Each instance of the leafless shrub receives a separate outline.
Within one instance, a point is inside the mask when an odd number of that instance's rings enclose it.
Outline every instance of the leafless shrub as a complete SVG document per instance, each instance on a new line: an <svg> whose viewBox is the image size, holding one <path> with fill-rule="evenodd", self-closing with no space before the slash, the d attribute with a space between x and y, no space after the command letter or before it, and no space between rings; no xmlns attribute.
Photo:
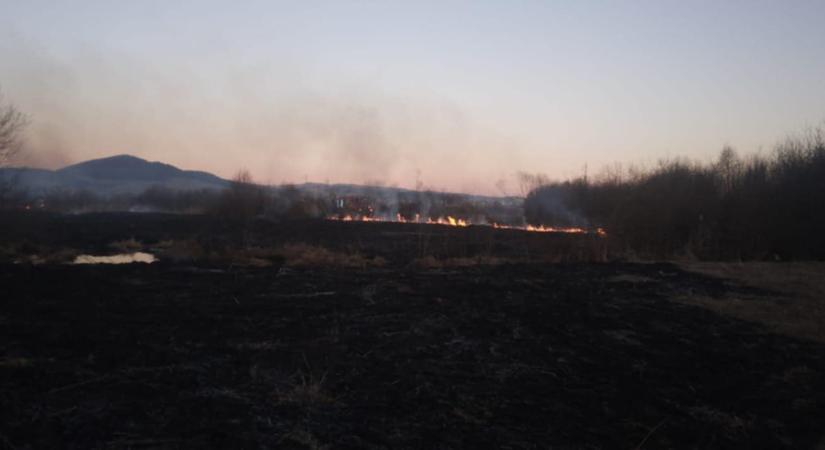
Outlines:
<svg viewBox="0 0 825 450"><path fill-rule="evenodd" d="M267 203L266 192L263 186L255 184L251 175L247 169L241 169L233 178L228 188L224 190L218 202L217 213L220 217L230 220L249 220L263 213Z"/></svg>
<svg viewBox="0 0 825 450"><path fill-rule="evenodd" d="M10 166L20 151L21 145L21 134L28 122L26 116L16 109L14 105L5 103L0 91L0 168ZM0 210L5 209L23 207L25 192L18 189L18 179L14 176L0 176Z"/></svg>
<svg viewBox="0 0 825 450"><path fill-rule="evenodd" d="M0 92L0 167L4 167L9 166L20 150L21 138L21 134L28 121L27 117L22 113L12 104L6 104L3 100L2 92Z"/></svg>
<svg viewBox="0 0 825 450"><path fill-rule="evenodd" d="M731 147L724 147L716 161L710 164L701 164L685 159L666 160L650 170L632 169L623 174L617 168L594 180L583 177L563 182L545 183L529 192L524 202L525 218L532 224L598 227L606 229L615 251L623 251L649 258L716 259L825 259L825 210L821 207L825 202L825 130L815 129L779 144L771 155L742 158Z"/></svg>

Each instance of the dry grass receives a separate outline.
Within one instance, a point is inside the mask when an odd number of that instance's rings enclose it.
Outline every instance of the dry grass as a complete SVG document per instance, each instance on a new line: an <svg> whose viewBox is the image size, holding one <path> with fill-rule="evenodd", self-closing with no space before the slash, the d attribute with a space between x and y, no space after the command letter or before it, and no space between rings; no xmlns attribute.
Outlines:
<svg viewBox="0 0 825 450"><path fill-rule="evenodd" d="M706 307L720 313L740 319L762 324L776 332L795 337L825 343L825 263L813 262L767 263L760 262L733 263L684 262L679 265L687 270L728 280L733 284L765 290L766 294L746 294L732 293L721 299L692 296L684 296L677 300Z"/></svg>
<svg viewBox="0 0 825 450"><path fill-rule="evenodd" d="M17 243L8 243L4 245L0 245L0 263L29 264L55 264L68 263L72 262L79 252L73 249L64 247L54 248L43 245L38 245L27 242L21 242Z"/></svg>
<svg viewBox="0 0 825 450"><path fill-rule="evenodd" d="M33 365L33 361L27 358L12 358L10 359L0 360L0 368L6 368L13 369L24 368L29 367Z"/></svg>
<svg viewBox="0 0 825 450"><path fill-rule="evenodd" d="M296 429L284 435L279 444L286 444L284 443L294 444L289 447L299 446L311 450L325 450L329 448L329 446L324 444L308 430L299 428Z"/></svg>
<svg viewBox="0 0 825 450"><path fill-rule="evenodd" d="M433 256L428 256L416 258L410 264L419 269L435 269L450 268L469 267L487 265L497 265L517 262L516 260L481 255L474 257L462 257L439 259Z"/></svg>
<svg viewBox="0 0 825 450"><path fill-rule="evenodd" d="M365 256L357 252L336 252L323 247L300 243L283 245L276 253L283 257L287 266L302 267L313 267L324 266L358 268L375 267L381 267L387 264L385 259L378 256L371 258Z"/></svg>
<svg viewBox="0 0 825 450"><path fill-rule="evenodd" d="M170 240L162 241L156 244L153 249L160 258L170 260L176 262L191 262L200 261L206 258L208 253L200 243L193 239L185 240Z"/></svg>
<svg viewBox="0 0 825 450"><path fill-rule="evenodd" d="M122 253L131 253L139 251L143 249L144 245L140 242L130 237L130 239L115 241L109 244L109 247L113 249Z"/></svg>
<svg viewBox="0 0 825 450"><path fill-rule="evenodd" d="M209 249L198 241L193 239L185 240L172 240L159 242L153 247L156 253L160 258L178 263L203 263L226 266L261 267L268 267L272 265L272 259L276 257L275 253L271 250L256 247Z"/></svg>
<svg viewBox="0 0 825 450"><path fill-rule="evenodd" d="M279 391L274 394L274 400L279 404L294 404L304 406L308 406L318 404L330 403L334 400L324 392L323 385L326 378L326 373L320 377L300 373L296 376L296 380L287 390Z"/></svg>
<svg viewBox="0 0 825 450"><path fill-rule="evenodd" d="M282 246L273 248L265 247L248 247L209 249L195 240L161 241L154 246L156 253L160 258L176 262L205 263L221 265L227 265L253 267L270 267L277 261L283 261L285 265L292 267L340 267L355 268L382 267L387 263L382 257L367 257L358 252L340 252L331 250L324 247L300 243L286 244Z"/></svg>

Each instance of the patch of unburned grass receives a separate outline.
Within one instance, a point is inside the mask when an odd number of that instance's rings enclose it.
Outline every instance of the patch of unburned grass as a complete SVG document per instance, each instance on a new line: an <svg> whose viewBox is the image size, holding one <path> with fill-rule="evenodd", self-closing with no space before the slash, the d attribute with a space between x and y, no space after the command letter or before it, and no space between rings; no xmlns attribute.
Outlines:
<svg viewBox="0 0 825 450"><path fill-rule="evenodd" d="M722 298L711 298L704 296L682 296L675 300L698 305L735 318L762 324L776 332L791 336L825 343L825 263L815 262L796 262L774 263L753 262L743 263L722 263L693 262L680 264L683 269L728 280L735 285L761 289L763 293L755 294L735 292L727 294Z"/></svg>

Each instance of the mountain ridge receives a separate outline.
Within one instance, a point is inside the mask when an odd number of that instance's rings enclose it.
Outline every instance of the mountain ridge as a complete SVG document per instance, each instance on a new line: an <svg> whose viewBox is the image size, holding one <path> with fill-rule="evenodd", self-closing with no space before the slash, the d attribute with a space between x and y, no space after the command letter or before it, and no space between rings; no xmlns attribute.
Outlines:
<svg viewBox="0 0 825 450"><path fill-rule="evenodd" d="M0 169L0 176L5 179L12 179L32 193L41 194L56 189L79 190L87 190L99 195L137 194L153 186L157 186L180 190L213 189L222 189L229 185L228 181L208 172L184 170L166 163L146 160L127 153L84 161L53 170L23 167Z"/></svg>
<svg viewBox="0 0 825 450"><path fill-rule="evenodd" d="M125 194L138 194L151 187L163 187L175 190L225 189L231 182L209 172L182 169L170 164L158 161L150 161L130 154L118 154L111 156L97 158L73 164L54 170L24 167L8 168L0 168L0 181L13 180L31 194L40 195L56 190L86 190L101 196L111 196ZM395 193L413 192L413 189L398 187L375 186L346 183L327 184L311 182L294 185L302 191L320 193L330 189L340 195L391 195ZM456 193L480 201L519 201L514 197L498 197Z"/></svg>

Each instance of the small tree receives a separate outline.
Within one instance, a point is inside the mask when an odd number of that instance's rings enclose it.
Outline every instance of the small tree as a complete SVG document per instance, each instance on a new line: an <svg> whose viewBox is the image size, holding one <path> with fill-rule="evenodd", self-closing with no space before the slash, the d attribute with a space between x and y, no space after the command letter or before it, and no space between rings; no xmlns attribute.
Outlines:
<svg viewBox="0 0 825 450"><path fill-rule="evenodd" d="M20 150L21 133L27 122L26 117L11 104L6 104L3 100L2 92L0 92L0 169L9 166ZM0 210L18 207L23 200L24 192L16 188L18 184L17 176L8 175L0 177Z"/></svg>
<svg viewBox="0 0 825 450"><path fill-rule="evenodd" d="M230 219L248 220L262 213L266 204L266 193L262 187L254 183L251 175L247 170L241 169L233 178L228 188L223 191L219 206L219 214L224 217Z"/></svg>
<svg viewBox="0 0 825 450"><path fill-rule="evenodd" d="M0 167L4 167L9 166L14 158L20 152L21 136L22 131L27 123L27 117L22 113L12 104L6 104L3 100L2 92L0 92Z"/></svg>

